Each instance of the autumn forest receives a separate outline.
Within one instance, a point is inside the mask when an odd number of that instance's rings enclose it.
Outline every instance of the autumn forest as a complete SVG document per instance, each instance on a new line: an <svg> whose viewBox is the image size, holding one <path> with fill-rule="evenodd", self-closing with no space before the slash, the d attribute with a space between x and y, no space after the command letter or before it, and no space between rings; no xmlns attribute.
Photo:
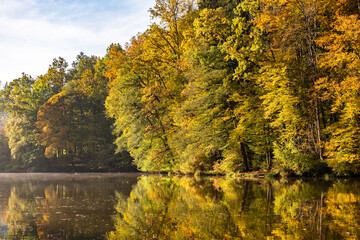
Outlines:
<svg viewBox="0 0 360 240"><path fill-rule="evenodd" d="M125 45L113 44L108 47L106 55L101 58L80 53L70 66L62 57L55 58L45 74L35 77L25 74L5 85L1 92L0 171L60 171L78 169L90 171L125 171L136 170L154 172L231 174L261 170L283 175L313 176L328 173L344 176L360 175L360 1L354 0L156 0L155 6L149 10L152 20L147 30L135 36Z"/></svg>

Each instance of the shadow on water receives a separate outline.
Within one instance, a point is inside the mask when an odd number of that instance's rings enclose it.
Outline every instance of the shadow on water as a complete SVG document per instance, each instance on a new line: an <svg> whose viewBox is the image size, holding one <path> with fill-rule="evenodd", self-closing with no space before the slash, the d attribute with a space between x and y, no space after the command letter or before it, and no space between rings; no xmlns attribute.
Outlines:
<svg viewBox="0 0 360 240"><path fill-rule="evenodd" d="M322 181L318 180L270 181L265 180L259 181L232 180L220 177L197 178L189 177L166 177L157 175L125 174L0 174L0 236L5 239L216 239L356 239L360 234L360 182L353 180Z"/></svg>

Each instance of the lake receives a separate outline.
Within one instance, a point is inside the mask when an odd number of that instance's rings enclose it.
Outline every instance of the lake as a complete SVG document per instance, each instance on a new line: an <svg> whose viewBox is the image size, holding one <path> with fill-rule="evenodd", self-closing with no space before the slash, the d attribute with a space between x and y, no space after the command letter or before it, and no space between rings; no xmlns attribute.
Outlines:
<svg viewBox="0 0 360 240"><path fill-rule="evenodd" d="M53 173L49 174L0 174L0 239L185 239L337 239L360 239L360 181L351 179L329 180L309 179L287 180L232 180L221 177L198 178L182 176L171 177L156 175L128 174L66 174Z"/></svg>

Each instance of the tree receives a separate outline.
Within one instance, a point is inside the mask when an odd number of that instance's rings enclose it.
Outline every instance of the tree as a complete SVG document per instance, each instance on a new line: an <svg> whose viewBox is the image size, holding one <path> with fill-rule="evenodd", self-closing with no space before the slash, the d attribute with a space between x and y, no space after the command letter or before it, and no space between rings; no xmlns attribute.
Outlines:
<svg viewBox="0 0 360 240"><path fill-rule="evenodd" d="M321 160L323 156L323 136L321 122L326 117L323 113L325 109L318 91L315 87L322 73L319 68L318 61L321 50L316 41L322 29L318 21L324 14L323 9L319 7L326 3L312 0L288 1L268 0L270 1L262 1L262 8L261 15L256 21L257 25L266 35L270 55L269 62L261 70L263 75L260 80L267 91L263 97L267 116L278 135L274 153L277 166L289 173L294 172L298 174L303 174L307 172L313 172L321 167Z"/></svg>
<svg viewBox="0 0 360 240"><path fill-rule="evenodd" d="M258 81L261 65L268 60L269 56L266 47L266 42L265 35L261 28L255 22L261 17L260 12L260 7L258 1L244 1L238 5L234 11L235 16L232 20L232 30L220 48L226 55L225 60L232 62L232 76L225 84L228 90L228 102L231 103L226 113L226 118L230 127L229 132L229 140L226 149L226 157L224 160L224 164L240 158L243 171L248 171L251 167L256 169L263 168L270 169L272 165L272 146L273 140L272 131L268 120L264 118L264 109L262 103L261 97L264 93Z"/></svg>
<svg viewBox="0 0 360 240"><path fill-rule="evenodd" d="M198 171L212 171L215 164L222 156L221 152L224 145L226 145L228 134L227 125L223 120L223 116L227 106L227 102L226 89L223 84L224 80L229 76L226 70L227 65L224 61L224 55L220 50L218 46L219 42L223 42L230 29L230 22L221 9L213 10L203 9L195 20L193 32L189 33L187 43L184 47L186 51L184 60L189 66L185 74L187 81L181 93L181 97L174 109L174 115L175 123L178 127L172 138L172 143L179 157L179 170L186 173Z"/></svg>
<svg viewBox="0 0 360 240"><path fill-rule="evenodd" d="M114 46L110 50L114 57L118 57L119 61L110 59L109 64L116 67L116 62L122 61L123 66L116 70L109 70L109 76L116 72L117 77L111 88L107 103L108 115L115 118L115 131L118 135L117 141L119 149L126 147L135 159L135 163L141 170L152 171L166 170L170 172L178 159L172 147L170 138L175 129L173 118L171 114L173 109L176 105L185 83L184 72L182 61L183 50L181 47L184 43L184 31L191 26L193 6L192 1L176 0L157 0L154 8L149 10L153 18L159 18L159 23L153 23L147 31L136 38L134 38L124 52Z"/></svg>
<svg viewBox="0 0 360 240"><path fill-rule="evenodd" d="M93 56L89 57L81 52L69 73L67 79L67 83L60 93L53 95L47 102L43 104L39 110L37 118L36 126L38 130L37 139L45 148L45 155L48 159L52 159L53 164L58 164L62 165L79 163L84 164L89 168L99 170L108 168L112 168L116 169L122 165L127 166L130 159L126 154L122 155L115 155L113 142L114 138L111 132L112 121L106 118L104 104L107 91L107 81L104 75L106 67L103 61Z"/></svg>
<svg viewBox="0 0 360 240"><path fill-rule="evenodd" d="M35 139L35 131L34 124L37 111L36 100L35 102L36 96L33 92L33 87L35 80L30 77L30 76L23 74L23 76L10 82L4 90L2 90L2 103L6 112L8 113L9 119L6 123L6 133L9 139L9 147L11 151L11 155L15 162L14 164L15 168L17 167L30 169L39 167L38 163L42 161L42 149L40 145L38 145Z"/></svg>
<svg viewBox="0 0 360 240"><path fill-rule="evenodd" d="M360 49L358 45L360 33L359 27L359 9L356 15L345 15L343 11L339 11L342 15L337 15L335 20L332 25L332 29L317 41L327 50L322 56L320 60L320 65L328 74L322 78L318 88L324 91L324 98L331 102L331 113L333 120L326 130L329 136L325 146L326 154L326 162L336 173L344 175L360 173L360 153L358 147L360 141L359 108L360 110L359 88L360 80L359 76L360 58ZM352 9L348 14L354 13Z"/></svg>
<svg viewBox="0 0 360 240"><path fill-rule="evenodd" d="M5 112L9 114L9 119L6 124L6 133L9 139L9 146L11 151L11 155L15 162L12 167L16 168L19 167L28 170L39 170L48 168L44 155L44 150L35 137L37 132L35 125L38 111L41 105L45 102L54 94L60 91L65 84L66 76L66 70L67 64L64 59L58 58L53 61L46 74L39 76L38 79L34 79L24 73L22 77L11 81L2 92L2 102Z"/></svg>
<svg viewBox="0 0 360 240"><path fill-rule="evenodd" d="M6 135L5 128L5 126L1 126L0 133L0 162L1 168L0 168L2 171L6 170L6 166L10 163L11 159L11 154L9 146L9 140Z"/></svg>
<svg viewBox="0 0 360 240"><path fill-rule="evenodd" d="M205 8L212 9L223 8L225 13L228 17L235 17L234 10L237 6L237 5L243 1L240 0L199 0L198 3L199 9L203 9Z"/></svg>

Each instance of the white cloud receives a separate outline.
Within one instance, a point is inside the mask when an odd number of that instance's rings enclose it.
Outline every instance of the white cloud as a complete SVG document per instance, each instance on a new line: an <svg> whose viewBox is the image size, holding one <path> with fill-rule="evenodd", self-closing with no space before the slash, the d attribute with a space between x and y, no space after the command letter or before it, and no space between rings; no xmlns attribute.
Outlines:
<svg viewBox="0 0 360 240"><path fill-rule="evenodd" d="M109 5L101 6L102 1L78 1L71 1L68 5L65 0L57 1L23 0L0 0L0 80L4 83L21 76L22 72L35 76L45 73L53 58L61 56L71 63L81 50L88 55L103 56L109 44L117 42L123 44L136 34L146 29L150 21L150 17L147 10L154 5L154 0L144 0L108 1ZM119 9L107 8L115 5Z"/></svg>

